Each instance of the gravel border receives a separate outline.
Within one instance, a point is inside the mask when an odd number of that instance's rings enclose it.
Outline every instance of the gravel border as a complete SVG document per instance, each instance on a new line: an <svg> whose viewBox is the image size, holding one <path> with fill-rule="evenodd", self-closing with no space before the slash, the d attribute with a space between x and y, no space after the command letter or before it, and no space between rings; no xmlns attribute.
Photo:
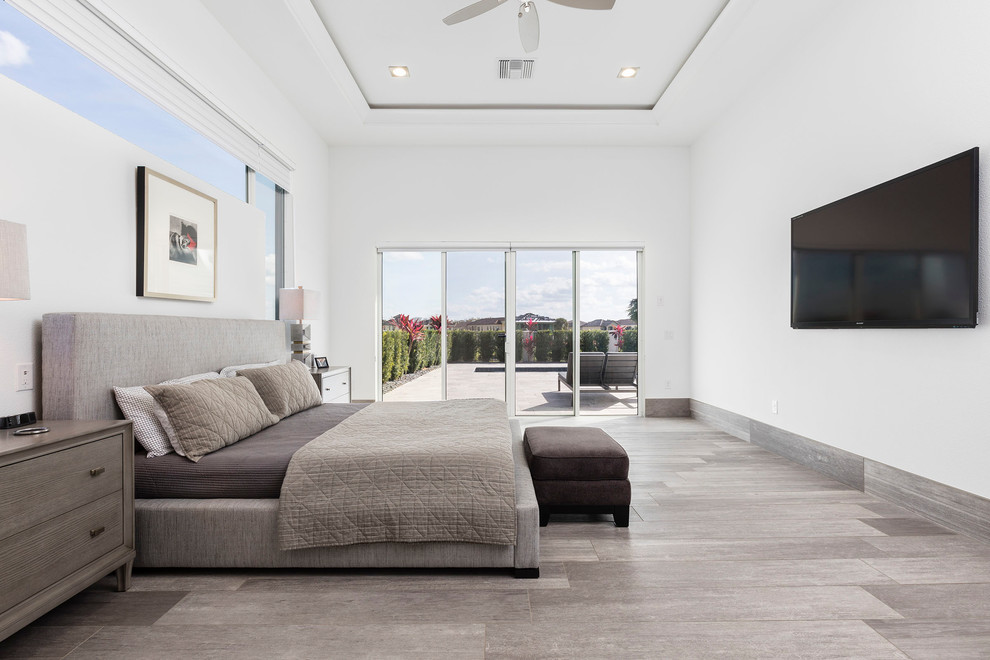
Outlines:
<svg viewBox="0 0 990 660"><path fill-rule="evenodd" d="M395 380L382 383L382 390L383 394L387 393L424 375L440 368L440 364L435 366L422 369L416 372L406 374Z"/></svg>

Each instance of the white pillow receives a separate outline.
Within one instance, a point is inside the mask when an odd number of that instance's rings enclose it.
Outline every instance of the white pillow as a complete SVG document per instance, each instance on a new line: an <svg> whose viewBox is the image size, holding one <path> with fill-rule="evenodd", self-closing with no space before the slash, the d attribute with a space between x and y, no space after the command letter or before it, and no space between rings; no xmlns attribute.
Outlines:
<svg viewBox="0 0 990 660"><path fill-rule="evenodd" d="M237 376L237 372L240 370L255 369L284 364L288 361L284 357L265 363L244 364L240 365L228 366L220 370L219 375L226 378Z"/></svg>
<svg viewBox="0 0 990 660"><path fill-rule="evenodd" d="M135 438L148 453L148 458L161 456L173 451L173 447L154 409L161 407L141 385L135 387L114 387L113 389L118 405L126 418L132 422ZM208 372L165 381L159 384L185 384L206 379L221 378L218 372Z"/></svg>

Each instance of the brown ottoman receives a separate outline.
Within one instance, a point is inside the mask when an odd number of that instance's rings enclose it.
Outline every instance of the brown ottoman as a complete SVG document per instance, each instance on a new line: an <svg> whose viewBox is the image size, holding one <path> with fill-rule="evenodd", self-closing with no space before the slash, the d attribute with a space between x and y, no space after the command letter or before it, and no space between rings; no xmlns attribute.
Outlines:
<svg viewBox="0 0 990 660"><path fill-rule="evenodd" d="M524 434L524 450L530 467L540 511L540 526L547 526L551 513L611 513L617 527L628 527L631 486L628 478L629 458L622 446L601 429L585 427L548 427L529 427Z"/></svg>

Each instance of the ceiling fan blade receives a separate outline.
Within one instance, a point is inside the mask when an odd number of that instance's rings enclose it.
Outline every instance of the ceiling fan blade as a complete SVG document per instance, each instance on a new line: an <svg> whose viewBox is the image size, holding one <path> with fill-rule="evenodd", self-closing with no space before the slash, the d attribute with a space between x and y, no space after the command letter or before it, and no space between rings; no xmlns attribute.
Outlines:
<svg viewBox="0 0 990 660"><path fill-rule="evenodd" d="M452 25L478 16L495 8L508 0L480 0L474 3L454 12L443 19L443 22L448 25Z"/></svg>
<svg viewBox="0 0 990 660"><path fill-rule="evenodd" d="M525 11L521 7L519 15L519 32L521 41L524 49L527 53L535 51L539 45L540 32L539 19L535 4L530 2L524 6L529 9Z"/></svg>
<svg viewBox="0 0 990 660"><path fill-rule="evenodd" d="M573 8L591 10L611 10L614 6L616 0L548 0L551 2L561 5Z"/></svg>

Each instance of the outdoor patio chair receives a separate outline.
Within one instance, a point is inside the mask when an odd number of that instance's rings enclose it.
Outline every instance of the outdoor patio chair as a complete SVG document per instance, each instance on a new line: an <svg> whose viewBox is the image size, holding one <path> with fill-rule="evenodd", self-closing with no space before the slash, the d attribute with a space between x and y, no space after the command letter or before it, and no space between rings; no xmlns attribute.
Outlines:
<svg viewBox="0 0 990 660"><path fill-rule="evenodd" d="M602 373L602 385L606 388L637 387L637 373L638 353L632 352L610 352L605 355L604 365ZM582 371L582 383L583 381L583 369Z"/></svg>
<svg viewBox="0 0 990 660"><path fill-rule="evenodd" d="M598 389L603 388L602 375L606 354L599 352L580 352L580 384L582 388L591 387ZM561 391L561 383L573 391L573 352L569 352L566 374L559 374L558 379L558 391Z"/></svg>

